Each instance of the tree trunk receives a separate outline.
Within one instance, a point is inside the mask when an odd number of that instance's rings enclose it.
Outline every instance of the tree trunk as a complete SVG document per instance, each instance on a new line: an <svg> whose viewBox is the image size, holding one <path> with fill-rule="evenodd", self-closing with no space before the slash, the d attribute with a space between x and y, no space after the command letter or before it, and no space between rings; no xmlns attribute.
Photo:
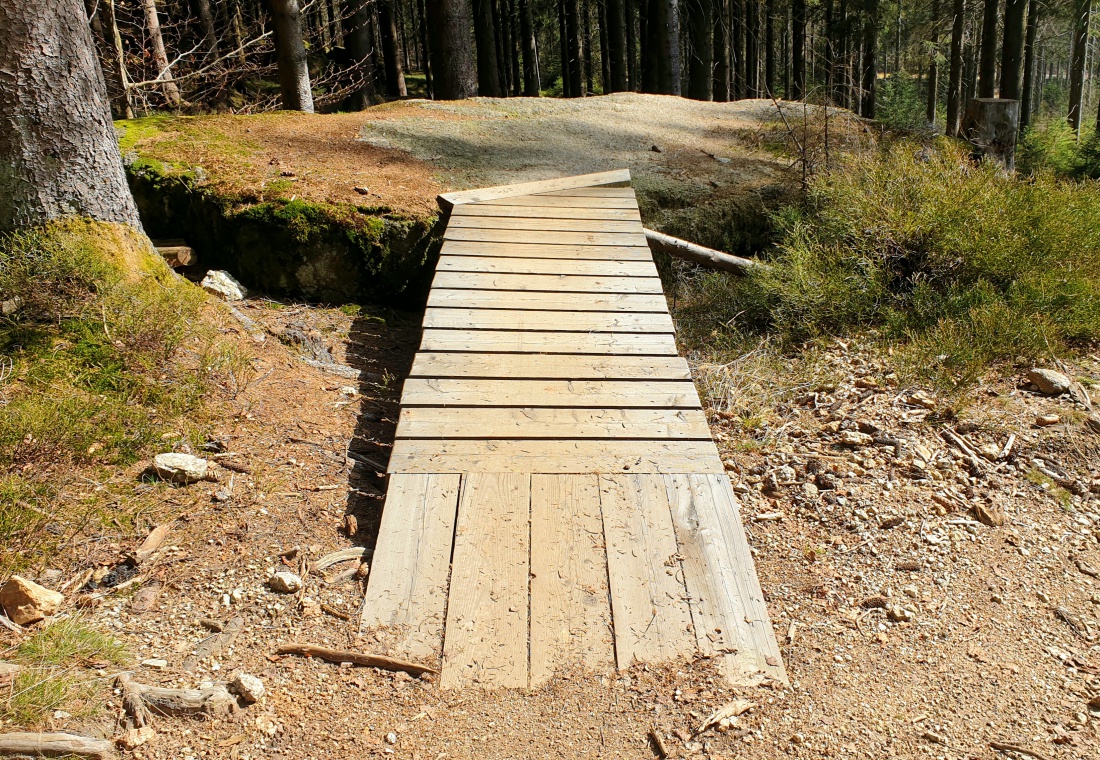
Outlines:
<svg viewBox="0 0 1100 760"><path fill-rule="evenodd" d="M213 15L211 9L210 0L195 0L195 8L200 20L200 22L209 53L216 58L218 55L218 42Z"/></svg>
<svg viewBox="0 0 1100 760"><path fill-rule="evenodd" d="M417 8L419 16L419 25L418 32L421 50L421 66L424 74L427 93L427 98L434 99L435 95L428 34L428 29L425 0L417 0Z"/></svg>
<svg viewBox="0 0 1100 760"><path fill-rule="evenodd" d="M681 79L680 56L679 0L651 0L650 6L652 13L648 20L650 39L648 48L652 51L655 91L660 94L679 95Z"/></svg>
<svg viewBox="0 0 1100 760"><path fill-rule="evenodd" d="M620 92L630 89L627 43L627 15L625 5L628 0L606 0L605 6L607 46L601 53L607 61L608 79L604 86L605 92Z"/></svg>
<svg viewBox="0 0 1100 760"><path fill-rule="evenodd" d="M474 22L474 34L477 53L476 75L477 79L477 93L482 96L491 97L501 97L500 78L498 68L496 38L493 20L492 0L473 0Z"/></svg>
<svg viewBox="0 0 1100 760"><path fill-rule="evenodd" d="M998 18L999 0L985 0L978 76L978 98L993 98L995 94L996 82L997 24Z"/></svg>
<svg viewBox="0 0 1100 760"><path fill-rule="evenodd" d="M326 52L331 49L331 22L327 0L316 0L315 4L319 15L319 26L322 48Z"/></svg>
<svg viewBox="0 0 1100 760"><path fill-rule="evenodd" d="M963 98L963 79L964 59L963 55L966 7L966 0L953 0L953 14L948 92L946 118L945 134L952 137L957 136L959 132L961 119Z"/></svg>
<svg viewBox="0 0 1100 760"><path fill-rule="evenodd" d="M697 100L708 101L712 99L713 61L713 12L711 0L687 0L686 8L689 40L688 83L687 97Z"/></svg>
<svg viewBox="0 0 1100 760"><path fill-rule="evenodd" d="M393 0L394 6L397 9L395 14L398 21L398 26L400 35L401 59L403 63L403 73L412 70L410 59L410 46L408 43L405 15L404 10L399 0ZM319 0L323 3L329 0ZM335 39L335 29L332 37Z"/></svg>
<svg viewBox="0 0 1100 760"><path fill-rule="evenodd" d="M761 95L759 87L759 43L758 30L759 0L743 0L745 11L744 21L745 33L745 53L744 84L746 98L757 98Z"/></svg>
<svg viewBox="0 0 1100 760"><path fill-rule="evenodd" d="M991 157L1001 162L1010 171L1014 169L1014 156L1018 131L1019 102L1015 100L996 98L991 99L977 98L968 102L963 124L963 134L979 154Z"/></svg>
<svg viewBox="0 0 1100 760"><path fill-rule="evenodd" d="M730 100L729 31L729 0L714 0L714 66L712 87L713 99L720 102L726 102Z"/></svg>
<svg viewBox="0 0 1100 760"><path fill-rule="evenodd" d="M501 97L507 97L510 90L510 66L507 47L508 39L508 32L503 20L501 5L502 0L490 0L493 22L494 34L496 46L496 54L498 65L498 81Z"/></svg>
<svg viewBox="0 0 1100 760"><path fill-rule="evenodd" d="M117 115L121 118L130 119L134 118L128 73L125 65L125 54L115 12L114 0L103 0L103 9L104 35L109 38L109 43L113 51L111 58L112 65L119 89L115 108Z"/></svg>
<svg viewBox="0 0 1100 760"><path fill-rule="evenodd" d="M565 0L563 5L566 37L566 48L569 83L569 97L585 97L584 84L582 32L580 10L580 0Z"/></svg>
<svg viewBox="0 0 1100 760"><path fill-rule="evenodd" d="M1028 6L1024 53L1024 62L1019 123L1021 132L1030 126L1035 86L1035 79L1036 39L1039 11L1038 0L1030 0Z"/></svg>
<svg viewBox="0 0 1100 760"><path fill-rule="evenodd" d="M452 100L468 98L477 93L477 72L474 61L473 44L470 34L471 9L469 0L427 0L427 18L431 19L429 26L429 39L433 82L437 99Z"/></svg>
<svg viewBox="0 0 1100 760"><path fill-rule="evenodd" d="M926 93L926 120L930 128L935 129L937 116L939 77L939 66L938 61L940 40L939 36L940 14L940 0L934 0L932 18L931 17L932 29L930 44L931 57L930 59Z"/></svg>
<svg viewBox="0 0 1100 760"><path fill-rule="evenodd" d="M1074 10L1072 31L1073 35L1072 59L1070 67L1070 77L1068 122L1079 136L1082 120L1083 96L1088 44L1088 36L1091 12L1091 0L1077 0Z"/></svg>
<svg viewBox="0 0 1100 760"><path fill-rule="evenodd" d="M381 40L382 56L385 69L386 93L391 97L407 97L407 92L399 47L399 41L394 9L394 0L376 0L377 5Z"/></svg>
<svg viewBox="0 0 1100 760"><path fill-rule="evenodd" d="M520 56L520 45L521 35L516 0L501 0L508 3L508 21L510 33L510 40L509 55L511 66L512 95L518 97L523 94L523 85Z"/></svg>
<svg viewBox="0 0 1100 760"><path fill-rule="evenodd" d="M764 57L765 61L764 70L764 89L766 95L771 96L775 95L776 75L776 51L775 28L776 0L766 0L765 7L765 34Z"/></svg>
<svg viewBox="0 0 1100 760"><path fill-rule="evenodd" d="M790 100L804 100L806 93L806 73L804 44L806 27L806 5L805 0L792 0L792 18L791 69L792 75Z"/></svg>
<svg viewBox="0 0 1100 760"><path fill-rule="evenodd" d="M1028 0L1006 0L1003 25L1004 24L1001 60L1000 98L1020 100L1026 15Z"/></svg>
<svg viewBox="0 0 1100 760"><path fill-rule="evenodd" d="M40 2L0 2L0 112L0 234L77 214L103 221L125 223L141 229L138 213L126 181L103 78L82 0L50 0L45 9Z"/></svg>
<svg viewBox="0 0 1100 760"><path fill-rule="evenodd" d="M284 110L296 110L312 113L314 109L308 66L308 62L302 34L302 20L297 0L267 0L272 15L282 104Z"/></svg>
<svg viewBox="0 0 1100 760"><path fill-rule="evenodd" d="M562 92L564 98L574 97L571 90L570 62L565 4L565 0L557 0L559 41L559 49L561 70Z"/></svg>
<svg viewBox="0 0 1100 760"><path fill-rule="evenodd" d="M241 8L239 3L235 3L232 21L234 36L234 40L238 58L238 62L242 67L247 65L247 55L244 46L244 40L242 16ZM113 2L113 0L105 0L108 2Z"/></svg>
<svg viewBox="0 0 1100 760"><path fill-rule="evenodd" d="M876 55L877 39L877 31L879 16L879 0L865 0L865 15L863 33L862 92L860 113L863 118L875 119L877 71Z"/></svg>
<svg viewBox="0 0 1100 760"><path fill-rule="evenodd" d="M162 82L161 87L166 100L171 106L179 106L182 101L179 90L172 77L160 27L155 0L143 0L143 6L146 22L146 30L153 47L153 58L157 67L158 77Z"/></svg>
<svg viewBox="0 0 1100 760"><path fill-rule="evenodd" d="M747 5L747 0L730 0L731 4L730 14L731 68L731 99L737 100L747 96L745 56L745 16Z"/></svg>
<svg viewBox="0 0 1100 760"><path fill-rule="evenodd" d="M636 0L623 0L626 22L627 89L634 92L640 88L640 81L638 67L638 34L636 24L636 14L635 10Z"/></svg>
<svg viewBox="0 0 1100 760"><path fill-rule="evenodd" d="M539 81L536 56L536 43L531 6L532 0L519 0L520 19L521 23L524 90L524 94L529 97L536 97L540 96L539 87Z"/></svg>
<svg viewBox="0 0 1100 760"><path fill-rule="evenodd" d="M594 93L594 73L592 53L592 40L590 24L591 4L585 0L580 1L580 11L582 23L582 39L585 80L585 94Z"/></svg>
<svg viewBox="0 0 1100 760"><path fill-rule="evenodd" d="M345 32L345 45L353 64L357 67L361 85L349 98L351 109L361 110L370 106L374 100L374 47L370 22L373 6L373 0L345 0L344 14L348 22L348 27Z"/></svg>

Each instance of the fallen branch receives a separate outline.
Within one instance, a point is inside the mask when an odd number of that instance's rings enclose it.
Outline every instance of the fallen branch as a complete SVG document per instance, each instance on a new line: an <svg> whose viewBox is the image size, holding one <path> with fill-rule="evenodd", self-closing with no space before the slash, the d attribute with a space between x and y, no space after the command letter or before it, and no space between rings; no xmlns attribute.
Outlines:
<svg viewBox="0 0 1100 760"><path fill-rule="evenodd" d="M139 565L159 549L163 544L171 528L171 523L165 523L154 528L147 537L138 549L133 553L132 558L135 565Z"/></svg>
<svg viewBox="0 0 1100 760"><path fill-rule="evenodd" d="M369 558L373 551L363 547L352 547L333 552L322 557L312 564L311 572L318 572L324 570L333 565L343 562L353 560L358 560L362 561Z"/></svg>
<svg viewBox="0 0 1100 760"><path fill-rule="evenodd" d="M17 733L0 734L0 756L61 757L74 756L100 759L104 760L116 757L115 748L111 740L97 739L66 733L39 733L21 732Z"/></svg>
<svg viewBox="0 0 1100 760"><path fill-rule="evenodd" d="M233 711L237 706L236 700L229 693L224 683L217 683L212 687L204 689L173 689L146 685L130 680L127 674L122 674L117 681L124 694L124 705L134 722L141 725L148 721L149 713L172 716L203 714L212 715L225 715Z"/></svg>
<svg viewBox="0 0 1100 760"><path fill-rule="evenodd" d="M438 674L437 670L430 667L407 661L380 655L367 654L342 650L336 650L305 644L292 643L279 646L275 653L283 655L297 655L317 658L336 663L348 662L365 667L371 667L391 671L403 671L415 676L420 676L426 673L431 674Z"/></svg>
<svg viewBox="0 0 1100 760"><path fill-rule="evenodd" d="M685 259L704 266L745 276L752 271L769 269L767 265L757 261L736 256L705 247L648 229L644 229L645 238L651 250L678 258Z"/></svg>
<svg viewBox="0 0 1100 760"><path fill-rule="evenodd" d="M1036 758L1036 760L1048 760L1047 756L1037 751L1015 744L997 741L990 741L989 745L992 749L1003 752L1011 752Z"/></svg>

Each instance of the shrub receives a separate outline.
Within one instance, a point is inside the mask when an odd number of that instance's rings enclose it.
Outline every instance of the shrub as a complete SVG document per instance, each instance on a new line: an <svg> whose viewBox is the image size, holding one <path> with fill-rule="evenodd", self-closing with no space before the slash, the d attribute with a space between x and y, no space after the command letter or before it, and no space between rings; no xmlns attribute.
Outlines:
<svg viewBox="0 0 1100 760"><path fill-rule="evenodd" d="M885 128L899 130L922 130L928 128L925 98L913 76L903 70L882 80L879 85L880 90L876 98L876 118Z"/></svg>

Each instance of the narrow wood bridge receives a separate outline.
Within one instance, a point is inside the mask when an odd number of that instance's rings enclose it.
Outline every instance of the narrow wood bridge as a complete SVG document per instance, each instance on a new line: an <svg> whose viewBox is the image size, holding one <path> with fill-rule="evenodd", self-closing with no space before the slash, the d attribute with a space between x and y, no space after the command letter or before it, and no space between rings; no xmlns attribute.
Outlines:
<svg viewBox="0 0 1100 760"><path fill-rule="evenodd" d="M643 230L628 171L620 171L441 195L451 214L424 321L423 340L403 390L402 408L389 468L390 483L365 601L363 623L387 634L394 654L431 659L442 655L441 685L536 686L558 669L580 665L598 671L701 654L719 657L730 681L786 678L738 512L739 506L717 453L686 361L677 354L673 325Z"/></svg>

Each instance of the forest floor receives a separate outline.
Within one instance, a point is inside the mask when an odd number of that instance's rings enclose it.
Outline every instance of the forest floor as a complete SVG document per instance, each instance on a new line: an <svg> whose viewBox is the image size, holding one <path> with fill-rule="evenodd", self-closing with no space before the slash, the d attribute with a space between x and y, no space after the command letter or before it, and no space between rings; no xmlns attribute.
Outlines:
<svg viewBox="0 0 1100 760"><path fill-rule="evenodd" d="M130 531L81 524L67 542L68 550L27 573L67 594L63 612L76 612L126 645L139 683L194 688L244 672L263 679L268 696L226 718L153 717L153 739L126 754L138 758L309 758L374 755L421 760L656 757L649 733L658 732L671 757L726 758L830 757L983 758L1003 757L990 743L1018 744L1036 758L1096 758L1100 742L1100 436L1081 432L1088 395L1041 396L1018 375L991 379L961 400L899 386L875 340L832 340L804 358L713 366L702 355L691 358L716 440L743 506L742 515L791 683L731 689L705 659L605 673L566 672L534 691L441 691L432 680L275 654L277 645L294 642L371 652L381 644L357 623L363 582L338 576L347 564L305 578L302 595L275 594L266 584L274 569L296 572L332 550L373 545L381 513L384 465L393 436L401 385L417 346L421 314L276 302L257 296L238 307L267 336L261 342L216 304L220 332L252 357L249 372L208 407L202 423L224 452L213 457L218 481L173 488L141 481L147 463L85 473L88 491L154 490L161 502ZM340 183L374 183L386 202L399 203L398 189L424 202L443 188L540 178L550 167L478 169L455 158L421 185L410 184L431 151L413 157L376 144L395 172L384 183L347 174ZM412 131L449 130L448 109L487 110L477 129L504 129L500 106L475 101L462 107L439 104L439 121L372 116L366 131L398 148ZM669 152L696 149L657 133L616 138L622 161L563 164L557 171L588 171L667 160ZM99 580L158 523L172 525L167 541L128 583L76 593L89 574ZM110 736L119 733L120 697L116 693L99 712L55 711L45 727ZM355 380L322 371L301 361L301 335L371 379ZM695 733L707 715L737 697L756 705L722 729ZM1061 369L1088 389L1100 383L1100 356ZM772 161L763 178L783 167L754 148L742 156L727 146L731 162ZM99 661L75 664L105 679L118 670ZM973 458L943 439L950 429L978 452ZM164 449L189 451L187 439L166 435ZM747 427L738 405L747 398L758 423ZM869 436L853 448L840 442L856 430ZM0 628L0 653L20 637ZM398 113L427 106L401 103L381 110ZM597 107L612 109L633 96L615 96ZM305 154L285 159L304 175ZM229 631L214 635L211 619Z"/></svg>

